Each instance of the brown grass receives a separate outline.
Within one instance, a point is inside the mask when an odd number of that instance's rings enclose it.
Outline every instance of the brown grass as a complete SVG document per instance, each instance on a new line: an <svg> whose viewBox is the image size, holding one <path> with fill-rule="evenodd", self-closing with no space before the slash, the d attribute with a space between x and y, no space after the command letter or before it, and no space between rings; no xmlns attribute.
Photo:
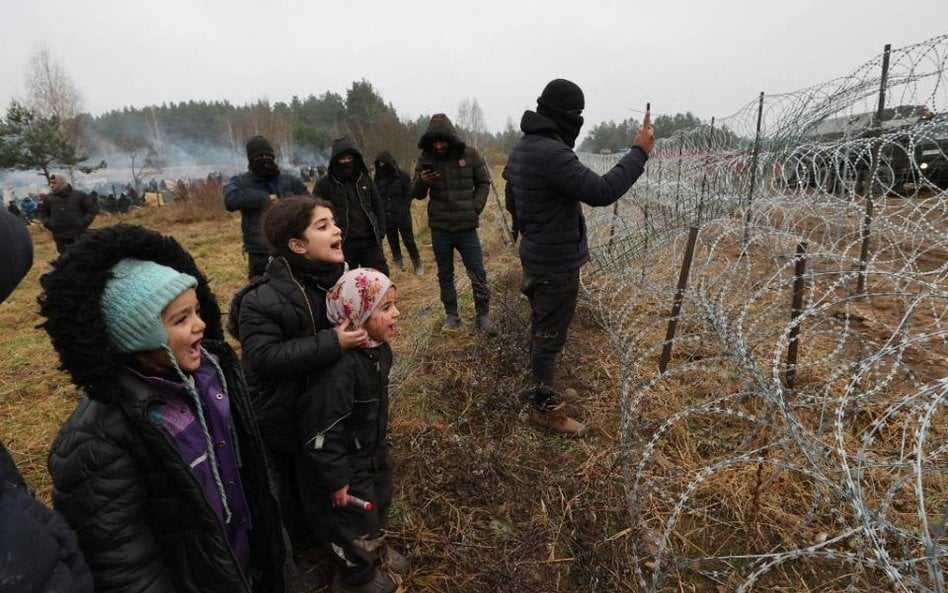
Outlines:
<svg viewBox="0 0 948 593"><path fill-rule="evenodd" d="M631 561L633 549L649 549L651 530L663 525L669 505L655 499L638 511L641 523L632 523L623 474L625 465L638 461L621 457L619 359L607 333L599 325L600 313L581 308L572 324L558 379L561 387L575 387L583 397L570 411L591 427L593 437L574 442L536 431L518 419L527 372L528 303L519 295L520 269L516 251L502 242L497 203L491 196L481 229L492 292L492 313L501 335L489 341L474 333L470 289L461 265L457 266L463 328L457 333L440 333L442 314L423 204L414 204L416 237L428 272L422 278L394 269L403 321L393 344L397 363L392 375L391 441L396 462L396 489L389 527L394 543L410 555L414 567L400 590L426 592L639 591ZM81 396L56 369L57 359L44 333L36 329L38 280L56 251L46 231L33 226L37 261L27 278L0 309L0 354L7 363L0 372L0 436L38 496L48 503L50 490L45 458L52 439ZM673 547L687 556L755 550L790 533L811 502L812 488L798 474L759 475L753 466L743 465L719 474L696 490L690 511L675 528ZM224 306L244 281L245 263L241 250L239 215L225 212L216 196L131 212L124 219L174 235L190 250ZM707 422L677 426L664 440L655 479L673 483L677 467L692 467L727 454L748 423L709 417ZM737 384L739 376L724 365L715 373L682 374L656 387L639 423L644 435L681 407L699 403ZM843 591L832 565L815 562L791 564L776 583L763 583L754 590ZM682 571L665 583L668 591L724 591L711 581ZM714 348L699 341L677 351L674 364L711 355ZM638 313L661 318L669 302L644 300L632 305ZM828 521L840 509L819 508ZM100 217L96 226L111 224L118 218ZM665 325L654 326L659 345ZM803 530L800 537L811 537L817 526ZM661 346L651 353L653 369ZM808 344L810 356L822 346ZM668 265L671 283L677 269Z"/></svg>

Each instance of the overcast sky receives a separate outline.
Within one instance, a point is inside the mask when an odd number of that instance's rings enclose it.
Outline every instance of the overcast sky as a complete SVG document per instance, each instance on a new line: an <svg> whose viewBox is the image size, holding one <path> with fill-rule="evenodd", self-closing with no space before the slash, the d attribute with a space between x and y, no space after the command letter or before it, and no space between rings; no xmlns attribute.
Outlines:
<svg viewBox="0 0 948 593"><path fill-rule="evenodd" d="M886 42L901 47L948 32L948 11L944 0L718 0L639 1L625 0L469 0L465 2L406 0L264 1L224 0L0 0L0 101L5 109L11 98L24 97L27 57L43 44L61 62L83 95L85 110L95 115L112 109L185 100L227 100L239 104L265 99L275 102L330 91L344 95L353 81L366 78L403 118L443 111L453 118L462 99L477 98L491 131L500 131L510 118L516 125L524 109L532 109L543 86L552 78L570 78L586 91L586 125L636 116L649 100L654 114L690 111L705 119L730 115L764 91L770 93L791 91L842 76L880 53Z"/></svg>

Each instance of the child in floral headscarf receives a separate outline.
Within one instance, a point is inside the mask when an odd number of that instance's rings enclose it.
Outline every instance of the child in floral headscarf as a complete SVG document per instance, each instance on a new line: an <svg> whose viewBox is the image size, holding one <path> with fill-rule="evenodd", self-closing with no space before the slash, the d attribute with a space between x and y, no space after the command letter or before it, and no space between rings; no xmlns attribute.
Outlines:
<svg viewBox="0 0 948 593"><path fill-rule="evenodd" d="M326 295L327 316L332 323L348 328L365 328L368 338L360 347L347 351L319 377L314 393L298 402L299 433L305 455L298 458L297 472L305 510L314 532L324 537L340 570L333 584L335 592L385 593L395 590L395 583L388 575L377 570L384 560L395 573L406 574L409 567L407 559L385 544L383 529L392 494L392 466L386 439L388 420L388 382L393 354L388 343L394 334L400 314L396 306L396 288L382 272L368 268L359 268L345 273Z"/></svg>

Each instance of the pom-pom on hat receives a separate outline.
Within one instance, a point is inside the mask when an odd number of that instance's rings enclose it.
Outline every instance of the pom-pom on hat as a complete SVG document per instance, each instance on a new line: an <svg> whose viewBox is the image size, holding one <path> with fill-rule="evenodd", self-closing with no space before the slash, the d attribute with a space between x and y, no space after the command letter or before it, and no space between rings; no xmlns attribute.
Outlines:
<svg viewBox="0 0 948 593"><path fill-rule="evenodd" d="M537 100L540 106L552 107L564 111L584 110L585 101L583 92L579 86L569 80L561 79L554 79L545 86L540 97Z"/></svg>
<svg viewBox="0 0 948 593"><path fill-rule="evenodd" d="M197 279L172 268L150 261L127 258L121 260L112 267L112 278L105 284L100 301L100 305L109 339L118 351L124 353L146 352L160 349L167 344L168 336L160 315L167 305L186 290L197 286Z"/></svg>
<svg viewBox="0 0 948 593"><path fill-rule="evenodd" d="M262 135L258 135L249 139L246 145L246 151L248 159L252 160L257 157L264 155L269 155L273 156L275 153L273 148L269 141Z"/></svg>

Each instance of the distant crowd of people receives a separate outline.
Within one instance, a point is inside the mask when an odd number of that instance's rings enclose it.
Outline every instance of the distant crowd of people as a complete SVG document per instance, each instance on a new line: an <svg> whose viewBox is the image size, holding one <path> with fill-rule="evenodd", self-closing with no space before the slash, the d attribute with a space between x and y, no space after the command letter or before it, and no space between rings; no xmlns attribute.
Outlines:
<svg viewBox="0 0 948 593"><path fill-rule="evenodd" d="M337 569L330 588L337 593L390 593L398 587L393 575L409 575L413 564L386 536L395 473L388 445L390 345L400 319L397 289L382 246L387 236L394 266L404 273L403 244L416 277L426 275L412 227L412 200L425 200L445 332L457 331L463 323L455 281L455 252L471 281L474 329L487 339L498 333L490 315L490 290L478 229L491 181L482 157L462 140L446 115L435 114L418 142L420 153L412 173L402 170L388 151L374 156L372 175L360 148L349 138L335 140L327 169L309 192L302 179L279 169L271 142L259 135L246 142L248 171L231 178L222 191L225 208L240 212L249 281L231 300L227 329L241 344L240 358L225 342L220 306L194 259L175 239L135 225L116 225L88 231L98 204L56 175L40 214L62 254L41 279L40 313L62 368L86 396L62 427L49 456L54 512L33 501L12 463L0 464L0 591L8 581L19 591L45 591L54 578L62 591L271 592L307 591L315 587L312 554L326 553ZM582 205L605 206L617 201L642 173L655 141L648 113L627 154L602 177L581 164L572 149L583 122L584 94L576 84L559 78L549 83L521 122L523 136L505 166L506 200L520 243L523 287L531 305L529 422L566 436L583 436L586 427L565 413L555 367L577 304L579 268L589 259ZM30 266L19 260L0 278L5 297ZM0 246L10 254L27 256L22 246Z"/></svg>

